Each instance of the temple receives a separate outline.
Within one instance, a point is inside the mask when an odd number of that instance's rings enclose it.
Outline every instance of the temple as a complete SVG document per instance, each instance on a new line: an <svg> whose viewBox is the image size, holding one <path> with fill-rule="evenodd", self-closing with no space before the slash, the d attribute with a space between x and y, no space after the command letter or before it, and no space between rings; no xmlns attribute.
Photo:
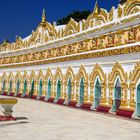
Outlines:
<svg viewBox="0 0 140 140"><path fill-rule="evenodd" d="M0 45L0 90L2 95L7 95L21 97L27 97L45 101L63 104L91 110L101 111L111 113L117 115L128 116L134 118L140 118L140 0L121 0L117 7L118 8L112 7L110 11L100 8L97 1L93 11L86 20L78 22L71 18L67 25L60 25L50 24L47 20L45 9L43 11L41 21L36 30L31 33L32 34L23 39L18 35L14 43L11 43L6 40Z"/></svg>

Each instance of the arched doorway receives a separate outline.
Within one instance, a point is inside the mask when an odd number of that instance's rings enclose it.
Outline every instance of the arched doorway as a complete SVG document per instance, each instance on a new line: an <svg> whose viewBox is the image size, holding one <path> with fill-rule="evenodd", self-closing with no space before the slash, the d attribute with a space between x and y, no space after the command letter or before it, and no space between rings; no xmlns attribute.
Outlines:
<svg viewBox="0 0 140 140"><path fill-rule="evenodd" d="M101 95L101 85L98 78L97 79L95 84L94 95L94 102L91 108L92 109L94 110L95 109L100 105Z"/></svg>
<svg viewBox="0 0 140 140"><path fill-rule="evenodd" d="M20 86L20 80L18 78L16 86L16 96L19 92Z"/></svg>
<svg viewBox="0 0 140 140"><path fill-rule="evenodd" d="M26 95L27 89L27 80L25 78L24 83L23 92L22 96L24 97Z"/></svg>
<svg viewBox="0 0 140 140"><path fill-rule="evenodd" d="M59 99L61 94L61 83L60 79L58 79L57 84L57 86L56 97L54 101L56 104Z"/></svg>
<svg viewBox="0 0 140 140"><path fill-rule="evenodd" d="M46 101L49 100L50 96L51 98L51 81L52 80L48 79L47 85L47 89L46 100L45 98Z"/></svg>
<svg viewBox="0 0 140 140"><path fill-rule="evenodd" d="M12 90L12 79L10 79L9 84L9 94L8 92L9 96Z"/></svg>
<svg viewBox="0 0 140 140"><path fill-rule="evenodd" d="M114 88L114 96L113 105L110 111L111 112L116 112L119 108L121 104L121 84L119 79L118 77Z"/></svg>
<svg viewBox="0 0 140 140"><path fill-rule="evenodd" d="M140 83L137 87L137 97L136 104L137 116L140 117Z"/></svg>
<svg viewBox="0 0 140 140"><path fill-rule="evenodd" d="M6 80L4 79L2 83L2 95L5 91Z"/></svg>
<svg viewBox="0 0 140 140"><path fill-rule="evenodd" d="M67 90L68 94L68 104L70 102L71 98L72 86L71 79L69 77Z"/></svg>
<svg viewBox="0 0 140 140"><path fill-rule="evenodd" d="M43 83L42 79L40 79L39 86L37 99L41 98L39 97L42 96L42 88L43 90L42 86L43 88Z"/></svg>
<svg viewBox="0 0 140 140"><path fill-rule="evenodd" d="M31 85L31 90L29 96L30 97L32 97L34 93L34 86L35 82L33 78Z"/></svg>
<svg viewBox="0 0 140 140"><path fill-rule="evenodd" d="M68 105L71 100L71 96L72 88L72 83L70 77L67 82L67 97L64 103L64 104Z"/></svg>
<svg viewBox="0 0 140 140"><path fill-rule="evenodd" d="M78 104L75 106L80 107L81 107L82 103L83 105L84 97L84 78L82 77L80 81L79 94Z"/></svg>
<svg viewBox="0 0 140 140"><path fill-rule="evenodd" d="M134 118L139 117L140 119L140 82L138 86L137 85L136 94L136 106L134 114L133 113L132 118Z"/></svg>

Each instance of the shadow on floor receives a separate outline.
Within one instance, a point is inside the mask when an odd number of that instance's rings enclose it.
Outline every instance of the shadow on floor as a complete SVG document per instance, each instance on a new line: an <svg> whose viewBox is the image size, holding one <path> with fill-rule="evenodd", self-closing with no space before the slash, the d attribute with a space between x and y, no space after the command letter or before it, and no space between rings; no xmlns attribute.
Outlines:
<svg viewBox="0 0 140 140"><path fill-rule="evenodd" d="M17 122L19 120L27 120L29 118L23 117L16 117Z"/></svg>
<svg viewBox="0 0 140 140"><path fill-rule="evenodd" d="M4 127L14 125L25 124L30 122L23 121L19 122L13 121L11 122L7 122L3 124L0 124L0 127Z"/></svg>

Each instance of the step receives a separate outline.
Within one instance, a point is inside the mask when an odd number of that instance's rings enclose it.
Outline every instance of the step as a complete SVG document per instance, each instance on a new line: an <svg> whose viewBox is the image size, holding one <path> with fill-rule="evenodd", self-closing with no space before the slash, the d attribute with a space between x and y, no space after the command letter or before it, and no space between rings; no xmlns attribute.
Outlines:
<svg viewBox="0 0 140 140"><path fill-rule="evenodd" d="M63 105L63 104L65 100L63 99L59 99L57 102L57 104Z"/></svg>
<svg viewBox="0 0 140 140"><path fill-rule="evenodd" d="M72 107L76 107L77 102L75 101L70 101L68 105Z"/></svg>
<svg viewBox="0 0 140 140"><path fill-rule="evenodd" d="M53 103L54 102L54 98L49 98L48 101L49 102Z"/></svg>
<svg viewBox="0 0 140 140"><path fill-rule="evenodd" d="M97 111L99 112L108 113L110 109L111 108L107 106L103 106L99 105L101 106L97 107Z"/></svg>
<svg viewBox="0 0 140 140"><path fill-rule="evenodd" d="M120 109L116 111L116 115L125 117L130 118L131 118L132 114L133 116L134 111L132 111L128 110Z"/></svg>
<svg viewBox="0 0 140 140"><path fill-rule="evenodd" d="M44 101L45 97L46 96L41 96L39 100Z"/></svg>
<svg viewBox="0 0 140 140"><path fill-rule="evenodd" d="M37 98L37 95L34 95L30 98L35 99Z"/></svg>
<svg viewBox="0 0 140 140"><path fill-rule="evenodd" d="M92 104L88 103L89 104L83 103L81 106L81 108L87 110L91 110L91 108Z"/></svg>

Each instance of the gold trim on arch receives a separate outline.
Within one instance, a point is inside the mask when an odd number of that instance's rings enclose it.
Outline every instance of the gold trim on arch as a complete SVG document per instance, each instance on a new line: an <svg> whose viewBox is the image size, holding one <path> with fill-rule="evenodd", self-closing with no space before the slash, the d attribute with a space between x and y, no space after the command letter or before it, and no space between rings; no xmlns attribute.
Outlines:
<svg viewBox="0 0 140 140"><path fill-rule="evenodd" d="M32 70L30 76L30 87L29 92L31 89L32 80L34 79L34 95L37 95L37 79L36 74L34 70Z"/></svg>
<svg viewBox="0 0 140 140"><path fill-rule="evenodd" d="M94 94L94 89L95 81L97 77L98 75L101 82L101 93L102 91L101 96L101 102L102 104L106 103L106 88L107 84L106 86L107 78L107 77L102 68L99 64L96 64L94 67L94 68L91 73L90 76L90 99L93 103L94 96L93 92Z"/></svg>
<svg viewBox="0 0 140 140"><path fill-rule="evenodd" d="M133 71L131 73L130 71L130 75L129 79L130 77L130 82L129 86L130 90L130 106L134 108L135 106L135 100L136 96L135 89L136 91L136 86L140 78L140 61L138 62L137 63L134 67Z"/></svg>
<svg viewBox="0 0 140 140"><path fill-rule="evenodd" d="M85 65L81 65L81 66L76 76L76 97L77 101L79 97L79 92L80 80L83 76L84 80L84 88L85 86L84 91L85 89L84 94L84 102L87 102L89 100L88 93L88 75L84 66Z"/></svg>
<svg viewBox="0 0 140 140"><path fill-rule="evenodd" d="M112 105L113 98L113 94L115 81L118 75L119 79L120 77L121 82L122 94L121 100L121 104L122 108L124 106L126 107L128 105L127 100L128 84L127 85L128 80L128 76L127 72L125 72L122 66L119 62L115 62L117 63L113 66L111 73L108 75L108 79L109 95L109 104Z"/></svg>
<svg viewBox="0 0 140 140"><path fill-rule="evenodd" d="M132 12L133 14L139 12L140 11L140 7L139 9L135 6L140 6L140 0L127 0L126 5L124 7L124 16L127 16L131 14Z"/></svg>
<svg viewBox="0 0 140 140"><path fill-rule="evenodd" d="M48 82L48 81L50 77L51 85L51 96L53 99L54 95L54 79L53 81L54 78L52 72L50 68L48 68L44 77L44 81L47 86ZM47 96L47 92L46 90L46 94Z"/></svg>
<svg viewBox="0 0 140 140"><path fill-rule="evenodd" d="M64 98L63 87L64 84L63 81L64 83L63 78L63 74L60 68L61 67L58 67L54 76L54 98L56 95L56 90L57 86L56 88L57 84L57 80L60 79L61 85L61 93L60 97L63 98Z"/></svg>
<svg viewBox="0 0 140 140"><path fill-rule="evenodd" d="M75 75L73 69L69 66L64 77L64 89L65 93L63 94L65 94L65 98L67 98L67 92L66 94L67 91L68 79L71 78L72 85L72 89L71 98L72 100L77 98L76 97L75 95L74 97L75 87Z"/></svg>

